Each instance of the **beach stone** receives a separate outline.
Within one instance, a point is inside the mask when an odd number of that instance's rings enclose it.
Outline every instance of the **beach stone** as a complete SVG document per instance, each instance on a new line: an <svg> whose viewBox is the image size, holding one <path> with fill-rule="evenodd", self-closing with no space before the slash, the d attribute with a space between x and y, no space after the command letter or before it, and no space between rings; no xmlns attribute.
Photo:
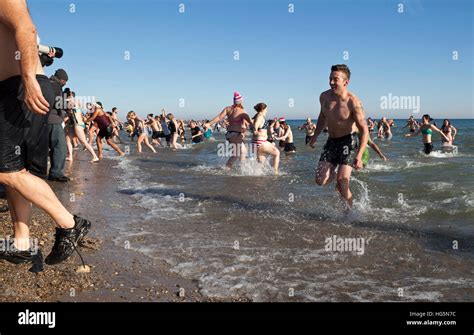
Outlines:
<svg viewBox="0 0 474 335"><path fill-rule="evenodd" d="M90 273L90 267L88 265L82 266L83 265L79 266L76 270L77 273Z"/></svg>

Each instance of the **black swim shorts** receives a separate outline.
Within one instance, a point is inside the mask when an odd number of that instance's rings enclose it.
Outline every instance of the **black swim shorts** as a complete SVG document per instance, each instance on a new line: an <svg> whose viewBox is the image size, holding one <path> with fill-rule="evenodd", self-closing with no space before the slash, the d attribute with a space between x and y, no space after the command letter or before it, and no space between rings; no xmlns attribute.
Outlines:
<svg viewBox="0 0 474 335"><path fill-rule="evenodd" d="M295 147L294 143L285 143L284 150L286 152L292 152L296 151L296 147Z"/></svg>
<svg viewBox="0 0 474 335"><path fill-rule="evenodd" d="M424 153L428 155L433 151L433 144L431 143L424 143Z"/></svg>
<svg viewBox="0 0 474 335"><path fill-rule="evenodd" d="M101 138L105 138L107 140L113 137L113 133L114 129L112 125L110 125L106 128L102 129L99 130L98 136Z"/></svg>
<svg viewBox="0 0 474 335"><path fill-rule="evenodd" d="M48 115L40 115L30 111L24 103L24 89L20 76L15 76L0 82L0 173L15 172L25 169L38 176L44 178L47 176L48 143ZM44 97L48 102L51 108L54 104L54 93L49 80L45 75L37 75L37 79L42 91Z"/></svg>
<svg viewBox="0 0 474 335"><path fill-rule="evenodd" d="M359 138L356 133L352 133L341 137L335 138L328 138L328 139L324 147L319 161L328 162L335 166L340 165L348 165L352 166L357 150L359 146Z"/></svg>

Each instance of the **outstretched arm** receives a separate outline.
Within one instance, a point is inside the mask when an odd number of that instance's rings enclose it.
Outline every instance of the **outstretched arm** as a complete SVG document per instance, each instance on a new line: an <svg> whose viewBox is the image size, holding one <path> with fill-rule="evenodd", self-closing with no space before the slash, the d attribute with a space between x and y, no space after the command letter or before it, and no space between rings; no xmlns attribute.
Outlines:
<svg viewBox="0 0 474 335"><path fill-rule="evenodd" d="M209 125L210 126L211 126L215 123L223 119L227 114L227 107L226 107L213 119L208 123Z"/></svg>
<svg viewBox="0 0 474 335"><path fill-rule="evenodd" d="M420 127L413 133L411 133L405 134L405 137L414 137L420 134L421 130L421 127Z"/></svg>
<svg viewBox="0 0 474 335"><path fill-rule="evenodd" d="M447 142L451 141L449 139L440 129L433 125L430 125L430 127L432 130L438 132Z"/></svg>
<svg viewBox="0 0 474 335"><path fill-rule="evenodd" d="M97 108L94 112L85 122L86 123L90 122L95 120L95 119L98 115L99 111Z"/></svg>

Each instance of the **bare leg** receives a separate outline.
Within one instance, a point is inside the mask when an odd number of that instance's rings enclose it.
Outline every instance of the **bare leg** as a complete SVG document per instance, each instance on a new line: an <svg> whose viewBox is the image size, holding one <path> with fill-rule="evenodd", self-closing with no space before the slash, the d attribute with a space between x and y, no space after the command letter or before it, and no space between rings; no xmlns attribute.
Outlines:
<svg viewBox="0 0 474 335"><path fill-rule="evenodd" d="M152 150L152 152L156 153L156 151L152 145L150 144L147 136L145 136L144 142L145 140L145 145Z"/></svg>
<svg viewBox="0 0 474 335"><path fill-rule="evenodd" d="M348 165L340 165L337 174L337 187L339 192L346 202L347 206L350 208L352 207L352 194L349 188L349 183L352 170L352 167Z"/></svg>
<svg viewBox="0 0 474 335"><path fill-rule="evenodd" d="M14 230L15 246L18 250L26 250L30 247L29 242L30 231L29 230L29 226L31 219L31 215L32 207L30 202L24 198L16 191L10 187L6 187L6 193L7 197Z"/></svg>
<svg viewBox="0 0 474 335"><path fill-rule="evenodd" d="M178 135L175 131L175 133L173 133L171 141L171 147L176 150L177 148L177 143Z"/></svg>
<svg viewBox="0 0 474 335"><path fill-rule="evenodd" d="M67 153L66 161L73 161L73 150L72 139L70 135L68 133L66 136L66 142L68 154Z"/></svg>
<svg viewBox="0 0 474 335"><path fill-rule="evenodd" d="M118 152L120 156L125 156L125 153L111 140L113 139L107 139L106 141L113 149Z"/></svg>
<svg viewBox="0 0 474 335"><path fill-rule="evenodd" d="M239 157L241 162L245 161L247 154L247 150L245 144L242 142L236 145L240 148L240 152Z"/></svg>
<svg viewBox="0 0 474 335"><path fill-rule="evenodd" d="M98 151L98 155L99 159L102 159L103 157L103 150L102 137L101 139L98 135L96 139L96 140Z"/></svg>
<svg viewBox="0 0 474 335"><path fill-rule="evenodd" d="M262 156L263 158L263 163L265 160L265 155L268 154L273 155L272 166L275 173L276 174L280 173L279 172L280 151L273 145L267 142L264 142L259 148L258 152L259 162Z"/></svg>
<svg viewBox="0 0 474 335"><path fill-rule="evenodd" d="M41 208L52 217L59 227L64 228L71 228L75 225L73 215L68 212L55 195L50 187L46 182L24 170L19 172L5 173L0 173L0 183L6 184L9 195L13 201L14 207L15 221L27 221L28 211L28 207L31 212L31 207L30 202ZM24 227L19 225L20 233L24 231ZM24 213L20 211L25 211Z"/></svg>
<svg viewBox="0 0 474 335"><path fill-rule="evenodd" d="M321 163L320 161L316 170L315 178L315 182L319 185L325 185L333 180L335 175L334 172L335 167L331 163L322 161Z"/></svg>
<svg viewBox="0 0 474 335"><path fill-rule="evenodd" d="M140 135L139 136L137 140L137 149L140 154L142 151L142 147L141 143L143 142L144 138L147 135L142 134Z"/></svg>
<svg viewBox="0 0 474 335"><path fill-rule="evenodd" d="M93 158L92 161L96 161L99 160L99 159L96 154L92 147L86 140L85 134L83 128L79 126L75 126L75 133L78 139L91 154Z"/></svg>
<svg viewBox="0 0 474 335"><path fill-rule="evenodd" d="M96 127L92 126L89 129L88 134L89 132L89 138L88 142L90 146L92 146L93 138L94 138L95 128Z"/></svg>
<svg viewBox="0 0 474 335"><path fill-rule="evenodd" d="M238 158L239 145L240 144L229 141L229 143L231 150L231 156L228 160L226 164L227 169L231 169L236 159Z"/></svg>

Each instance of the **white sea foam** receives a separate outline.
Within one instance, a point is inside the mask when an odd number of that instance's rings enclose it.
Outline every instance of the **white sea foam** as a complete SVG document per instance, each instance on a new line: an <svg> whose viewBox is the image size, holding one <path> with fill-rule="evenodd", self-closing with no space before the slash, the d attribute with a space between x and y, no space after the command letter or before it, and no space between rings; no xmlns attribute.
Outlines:
<svg viewBox="0 0 474 335"><path fill-rule="evenodd" d="M445 163L437 161L429 162L423 162L417 161L407 160L405 161L391 161L383 163L374 163L370 160L369 163L365 168L360 171L360 173L376 172L389 171L395 171L413 169L422 168L432 166L437 166Z"/></svg>
<svg viewBox="0 0 474 335"><path fill-rule="evenodd" d="M140 170L138 166L134 164L130 159L125 158L117 165L125 172L121 175L119 187L122 192L129 193L131 198L135 200L135 204L146 210L141 214L141 219L146 220L160 219L161 220L173 220L177 218L186 218L201 215L200 208L187 206L185 204L194 200L182 193L175 195L162 194L165 190L170 189L177 190L180 186L153 182L143 182L151 177L149 174Z"/></svg>
<svg viewBox="0 0 474 335"><path fill-rule="evenodd" d="M442 182L424 182L426 183L422 183L427 186L432 190L437 191L454 189L453 188L454 185L452 183Z"/></svg>

